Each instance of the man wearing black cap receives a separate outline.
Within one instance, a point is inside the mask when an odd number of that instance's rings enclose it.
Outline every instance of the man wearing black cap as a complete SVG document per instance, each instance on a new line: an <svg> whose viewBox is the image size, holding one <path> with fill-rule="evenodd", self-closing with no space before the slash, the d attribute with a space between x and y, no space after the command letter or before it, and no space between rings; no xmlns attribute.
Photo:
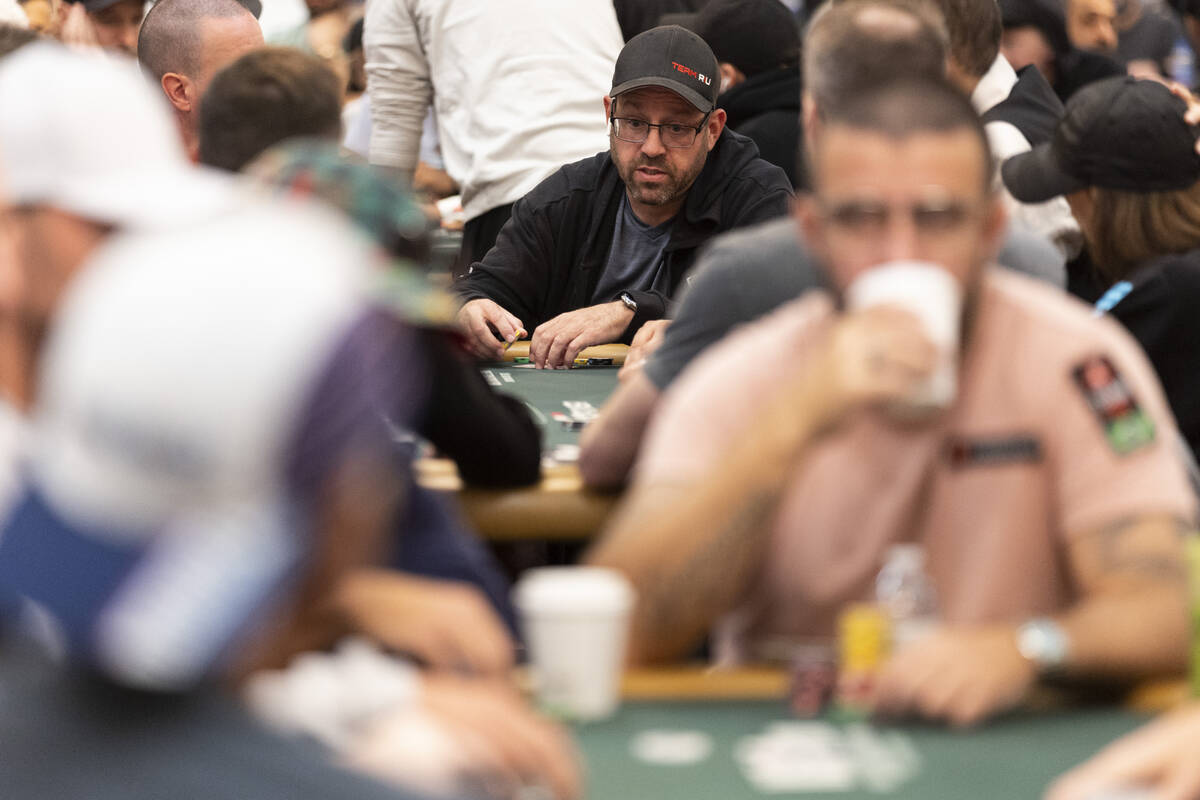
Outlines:
<svg viewBox="0 0 1200 800"><path fill-rule="evenodd" d="M760 159L752 141L725 128L726 112L718 107L719 69L715 56L701 38L679 26L664 26L642 33L627 44L617 60L612 89L603 101L610 131L610 151L563 167L517 203L495 246L457 285L465 304L458 317L477 355L494 359L524 331L532 331L531 358L537 367L566 367L586 345L629 340L644 322L664 317L668 301L690 267L701 244L720 232L786 214L792 191L782 170Z"/></svg>
<svg viewBox="0 0 1200 800"><path fill-rule="evenodd" d="M763 159L782 168L795 188L804 184L797 170L800 135L800 40L796 17L778 0L711 0L688 26L707 42L718 59L721 78L721 93L717 102L727 112L727 126L754 140Z"/></svg>

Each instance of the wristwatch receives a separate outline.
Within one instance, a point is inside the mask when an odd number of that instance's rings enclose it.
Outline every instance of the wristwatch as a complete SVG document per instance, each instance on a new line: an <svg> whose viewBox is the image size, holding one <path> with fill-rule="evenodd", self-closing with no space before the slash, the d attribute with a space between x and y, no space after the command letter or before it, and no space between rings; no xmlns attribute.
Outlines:
<svg viewBox="0 0 1200 800"><path fill-rule="evenodd" d="M622 292L619 297L619 300L631 311L636 314L638 310L638 305L636 301L628 292Z"/></svg>
<svg viewBox="0 0 1200 800"><path fill-rule="evenodd" d="M1069 638L1065 630L1054 620L1047 618L1034 618L1021 625L1017 631L1017 648L1021 655L1036 666L1041 673L1053 672L1065 665L1069 652Z"/></svg>

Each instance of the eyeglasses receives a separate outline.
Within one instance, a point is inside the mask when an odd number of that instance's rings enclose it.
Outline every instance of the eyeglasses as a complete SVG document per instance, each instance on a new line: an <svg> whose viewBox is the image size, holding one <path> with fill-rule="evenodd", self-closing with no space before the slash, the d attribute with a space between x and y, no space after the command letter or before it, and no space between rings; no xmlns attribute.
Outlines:
<svg viewBox="0 0 1200 800"><path fill-rule="evenodd" d="M869 234L884 231L894 213L908 214L918 232L925 234L943 234L958 230L978 213L980 205L950 200L938 200L918 203L906 208L892 209L887 204L865 201L850 201L838 204L821 206L821 213L832 226L857 234Z"/></svg>
<svg viewBox="0 0 1200 800"><path fill-rule="evenodd" d="M692 146L712 112L708 111L695 127L680 123L670 123L654 124L640 119L610 116L610 123L613 133L619 140L632 143L641 143L646 141L652 128L657 128L663 145L669 148L686 148Z"/></svg>

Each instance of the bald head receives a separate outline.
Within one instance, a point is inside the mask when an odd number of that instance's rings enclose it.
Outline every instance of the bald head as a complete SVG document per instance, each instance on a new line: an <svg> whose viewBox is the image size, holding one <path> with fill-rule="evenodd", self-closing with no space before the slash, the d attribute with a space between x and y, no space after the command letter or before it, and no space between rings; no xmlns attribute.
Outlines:
<svg viewBox="0 0 1200 800"><path fill-rule="evenodd" d="M246 53L263 46L263 37L257 18L238 0L160 0L147 15L138 40L138 59L144 70L157 82L175 110L185 145L194 158L197 150L195 128L200 99L212 78L220 70Z"/></svg>
<svg viewBox="0 0 1200 800"><path fill-rule="evenodd" d="M835 115L837 105L864 90L898 78L939 79L946 73L947 36L937 11L927 3L890 0L849 0L825 6L810 23L803 43L805 94L814 101L822 116Z"/></svg>
<svg viewBox="0 0 1200 800"><path fill-rule="evenodd" d="M237 0L159 0L145 17L138 40L138 60L142 67L158 82L168 71L192 76L200 71L204 47L203 27L240 27L245 29L258 28L257 21L249 10ZM240 25L222 24L232 22ZM211 22L217 25L204 25Z"/></svg>

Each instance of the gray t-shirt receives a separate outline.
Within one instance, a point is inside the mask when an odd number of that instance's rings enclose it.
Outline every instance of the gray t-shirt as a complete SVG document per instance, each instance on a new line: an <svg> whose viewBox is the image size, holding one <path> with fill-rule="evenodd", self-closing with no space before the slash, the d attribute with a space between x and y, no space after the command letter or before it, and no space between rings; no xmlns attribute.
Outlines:
<svg viewBox="0 0 1200 800"><path fill-rule="evenodd" d="M659 284L663 279L662 272L663 252L670 239L674 218L656 226L647 225L634 214L626 194L622 193L621 207L616 218L612 243L606 265L592 298L593 304L610 302L626 291L660 291L665 293L668 287Z"/></svg>
<svg viewBox="0 0 1200 800"><path fill-rule="evenodd" d="M825 286L824 276L798 238L797 223L792 218L782 218L717 236L698 258L669 314L674 320L666 332L663 344L648 359L644 372L659 390L664 392L695 356L739 324L757 319L811 289ZM1065 286L1065 266L1060 252L1042 237L1016 228L1012 229L997 260L1003 266L1061 287Z"/></svg>

